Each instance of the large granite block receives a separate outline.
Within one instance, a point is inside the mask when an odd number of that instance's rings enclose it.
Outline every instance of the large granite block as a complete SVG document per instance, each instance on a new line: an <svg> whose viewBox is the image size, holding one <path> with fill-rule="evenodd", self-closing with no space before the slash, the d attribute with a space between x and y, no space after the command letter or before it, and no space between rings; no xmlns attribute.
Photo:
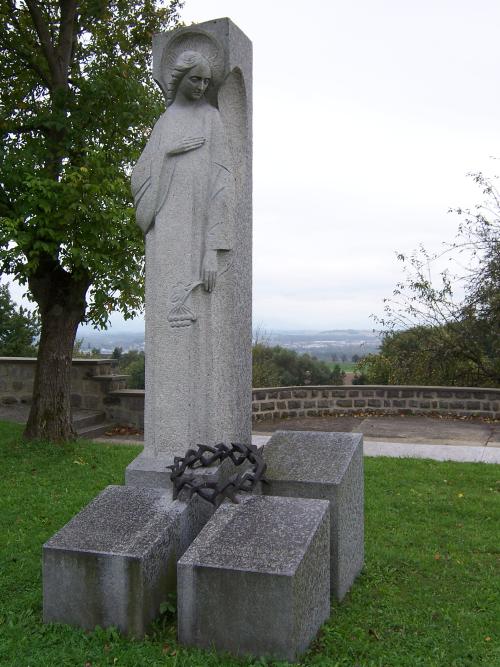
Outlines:
<svg viewBox="0 0 500 667"><path fill-rule="evenodd" d="M189 545L207 518L197 516L201 501L194 499L190 504L172 500L170 495L159 489L133 487L109 486L46 543L43 548L43 617L45 622L61 622L88 629L97 626L116 626L124 633L139 637L143 635L152 619L159 613L159 606L176 587L176 562L178 557Z"/></svg>
<svg viewBox="0 0 500 667"><path fill-rule="evenodd" d="M343 598L362 568L364 560L364 486L363 463L363 439L362 434L291 431L277 431L265 446L263 455L267 465L266 477L269 483L263 485L263 493L274 496L326 499L330 501L331 573L332 594L339 600Z"/></svg>
<svg viewBox="0 0 500 667"><path fill-rule="evenodd" d="M225 503L216 512L178 562L178 627L179 641L187 645L226 651L239 655L267 656L283 660L293 660L304 651L330 613L329 532L329 502L294 498L280 498L265 496L240 496L240 504Z"/></svg>

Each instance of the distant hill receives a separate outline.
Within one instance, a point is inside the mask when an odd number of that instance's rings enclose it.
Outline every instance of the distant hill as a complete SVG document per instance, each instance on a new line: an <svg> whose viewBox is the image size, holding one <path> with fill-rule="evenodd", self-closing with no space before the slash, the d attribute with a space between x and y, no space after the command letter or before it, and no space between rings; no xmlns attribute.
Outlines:
<svg viewBox="0 0 500 667"><path fill-rule="evenodd" d="M380 338L378 333L368 330L347 329L322 331L310 330L287 330L267 331L258 335L259 340L269 345L280 345L286 348L292 349L300 353L308 353L321 359L337 361L349 361L353 355L361 356L377 351L380 345ZM110 354L115 347L121 347L124 352L131 350L144 350L144 333L110 329L106 331L87 331L79 332L77 339L82 341L81 348L83 352L96 348L104 354Z"/></svg>
<svg viewBox="0 0 500 667"><path fill-rule="evenodd" d="M263 337L264 341L272 345L278 345L295 350L300 353L308 353L321 359L337 361L343 361L350 360L354 354L360 357L377 351L380 346L380 334L371 330L365 330L347 329L341 330L315 331L311 330L293 331L274 331Z"/></svg>
<svg viewBox="0 0 500 667"><path fill-rule="evenodd" d="M100 350L102 354L111 354L115 347L121 347L124 352L131 350L144 350L144 332L132 332L111 329L107 331L88 331L78 332L76 340L81 341L81 348L82 352L89 351L94 348Z"/></svg>

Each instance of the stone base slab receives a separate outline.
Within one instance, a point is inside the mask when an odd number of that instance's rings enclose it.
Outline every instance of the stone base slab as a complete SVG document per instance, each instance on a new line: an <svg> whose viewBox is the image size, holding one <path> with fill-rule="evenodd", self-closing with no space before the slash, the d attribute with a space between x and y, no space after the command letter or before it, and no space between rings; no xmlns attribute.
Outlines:
<svg viewBox="0 0 500 667"><path fill-rule="evenodd" d="M364 485L363 462L363 435L354 433L291 431L277 431L264 447L263 455L268 467L266 473L268 484L263 485L264 495L324 499L330 501L331 573L332 594L341 601L363 567L364 557Z"/></svg>
<svg viewBox="0 0 500 667"><path fill-rule="evenodd" d="M193 539L193 514L196 508L171 499L170 495L159 489L116 486L109 486L43 546L43 621L65 623L87 629L114 626L126 634L138 637L143 636L150 622L158 615L160 605L176 588L176 560Z"/></svg>
<svg viewBox="0 0 500 667"><path fill-rule="evenodd" d="M329 503L325 501L293 498L278 498L267 496L239 496L240 504L223 503L178 562L178 640L185 645L228 651L235 655L269 656L275 659L292 661L306 649L330 613L329 522Z"/></svg>

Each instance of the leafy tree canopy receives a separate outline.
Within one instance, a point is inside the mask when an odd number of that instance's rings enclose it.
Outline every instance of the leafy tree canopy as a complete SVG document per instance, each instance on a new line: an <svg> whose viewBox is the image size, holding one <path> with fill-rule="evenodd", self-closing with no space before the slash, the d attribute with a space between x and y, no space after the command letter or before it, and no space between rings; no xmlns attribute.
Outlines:
<svg viewBox="0 0 500 667"><path fill-rule="evenodd" d="M175 0L163 8L150 1L55 0L15 2L11 0L0 0L0 77L3 82L0 95L0 129L2 133L3 150L0 156L0 261L3 272L12 274L23 284L40 271L60 269L90 285L86 320L101 326L106 325L111 311L120 309L126 318L133 316L143 303L143 243L140 231L134 223L128 175L161 108L161 97L150 81L151 35L176 20L179 3Z"/></svg>
<svg viewBox="0 0 500 667"><path fill-rule="evenodd" d="M85 320L103 328L113 310L119 310L129 319L142 307L144 274L143 239L135 223L128 176L162 107L161 98L150 77L152 33L173 27L178 19L179 0L162 3L151 0L0 0L0 79L0 130L4 149L0 155L0 268L28 287L41 315L41 333L31 409L24 436L61 441L73 436L70 418L70 361L78 325Z"/></svg>
<svg viewBox="0 0 500 667"><path fill-rule="evenodd" d="M17 308L15 304L12 300L7 285L0 285L0 356L36 356L36 348L33 343L39 332L39 325L38 318L29 311L21 307Z"/></svg>

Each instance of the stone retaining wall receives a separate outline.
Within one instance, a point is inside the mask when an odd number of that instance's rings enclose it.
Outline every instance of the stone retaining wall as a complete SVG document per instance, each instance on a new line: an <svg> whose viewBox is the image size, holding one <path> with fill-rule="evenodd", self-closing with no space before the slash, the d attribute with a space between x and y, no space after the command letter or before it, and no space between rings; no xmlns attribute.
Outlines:
<svg viewBox="0 0 500 667"><path fill-rule="evenodd" d="M456 416L477 416L500 419L500 389L420 386L320 386L257 388L252 391L253 421L312 416L327 416L342 413L432 414L437 413ZM116 423L132 425L142 430L144 424L144 390L126 389L126 377L113 374L116 362L110 359L74 359L72 367L72 386L71 401L73 407L104 411L108 419ZM0 404L30 403L36 360L31 358L5 358L0 358Z"/></svg>
<svg viewBox="0 0 500 667"><path fill-rule="evenodd" d="M126 376L118 376L113 373L117 361L109 359L73 359L72 364L71 387L71 407L94 410L106 410L104 402L110 391L126 387ZM0 357L0 403L7 404L24 403L28 405L31 401L36 363L36 359L19 357Z"/></svg>
<svg viewBox="0 0 500 667"><path fill-rule="evenodd" d="M500 389L418 386L383 386L365 385L356 387L348 386L317 386L270 388L254 389L252 405L254 422L279 418L291 418L309 416L326 416L334 414L364 412L370 413L429 414L438 413L456 416L479 416L500 419Z"/></svg>
<svg viewBox="0 0 500 667"><path fill-rule="evenodd" d="M144 390L132 389L124 389L111 392L105 399L106 412L108 420L123 425L129 425L142 430L144 429L144 410L145 394Z"/></svg>
<svg viewBox="0 0 500 667"><path fill-rule="evenodd" d="M408 386L364 386L355 387L339 386L323 386L264 388L254 389L252 393L253 422L283 418L292 418L310 416L326 416L345 413L402 414L443 414L457 416L477 416L500 419L500 389L459 388ZM129 424L142 429L144 422L144 390L121 390L112 392L106 399L108 418L118 423Z"/></svg>

